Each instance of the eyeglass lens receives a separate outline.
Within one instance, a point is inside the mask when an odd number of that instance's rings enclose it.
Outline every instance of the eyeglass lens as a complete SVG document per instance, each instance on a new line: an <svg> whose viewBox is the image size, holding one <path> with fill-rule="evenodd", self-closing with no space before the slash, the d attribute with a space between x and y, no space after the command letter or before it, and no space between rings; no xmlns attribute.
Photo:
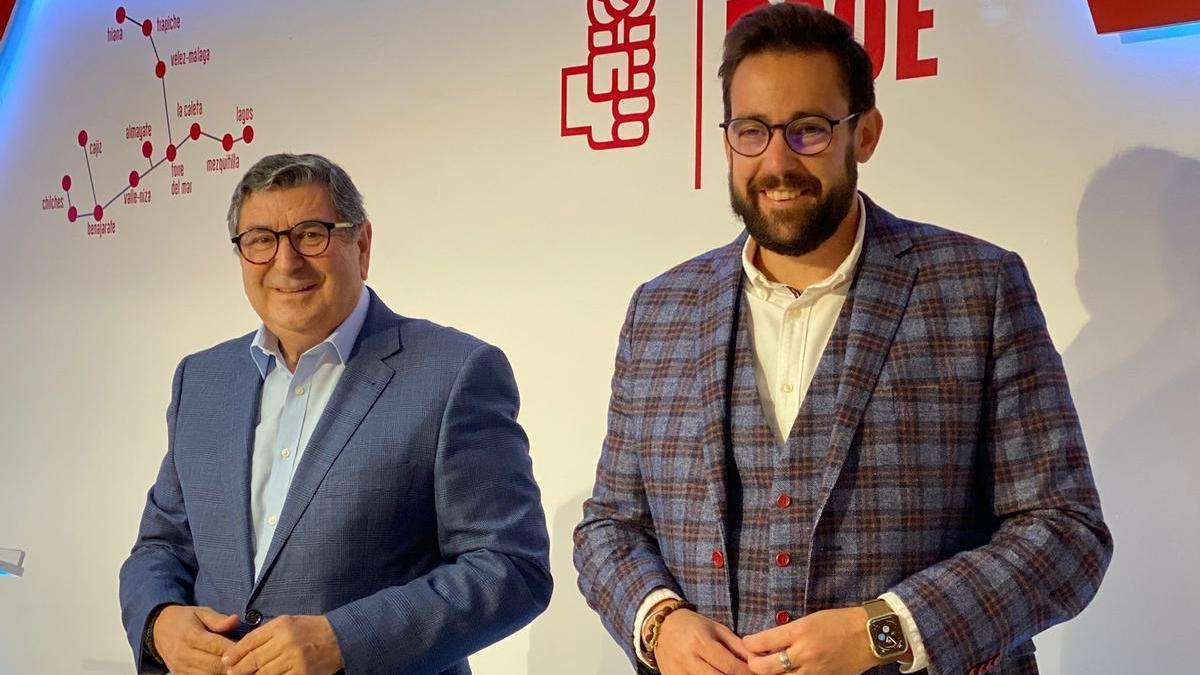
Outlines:
<svg viewBox="0 0 1200 675"><path fill-rule="evenodd" d="M784 139L788 146L798 154L807 155L817 154L828 146L832 138L832 128L828 121L819 117L803 117L792 121L784 129ZM727 129L730 144L740 155L755 156L764 152L770 142L773 130L764 123L755 119L739 119L731 122Z"/></svg>
<svg viewBox="0 0 1200 675"><path fill-rule="evenodd" d="M290 229L288 235L292 248L301 255L310 256L319 255L327 249L330 236L329 229L321 222L303 222ZM276 255L279 238L276 231L263 228L255 228L245 232L239 242L239 248L248 261L259 263L266 263Z"/></svg>

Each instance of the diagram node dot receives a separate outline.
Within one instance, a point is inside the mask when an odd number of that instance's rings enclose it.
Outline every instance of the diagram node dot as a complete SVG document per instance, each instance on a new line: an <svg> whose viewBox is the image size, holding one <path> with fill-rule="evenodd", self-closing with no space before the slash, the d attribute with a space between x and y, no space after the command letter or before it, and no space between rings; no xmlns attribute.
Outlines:
<svg viewBox="0 0 1200 675"><path fill-rule="evenodd" d="M97 204L93 210L93 214L94 220L98 221L102 220L104 212L103 207Z"/></svg>
<svg viewBox="0 0 1200 675"><path fill-rule="evenodd" d="M136 188L140 181L140 174L135 170L130 172L129 179L129 184L131 188Z"/></svg>
<svg viewBox="0 0 1200 675"><path fill-rule="evenodd" d="M172 162L175 161L177 154L177 149L175 145L172 144L167 146L166 151L166 156L168 160Z"/></svg>
<svg viewBox="0 0 1200 675"><path fill-rule="evenodd" d="M191 139L197 141L200 136L201 132L201 128L199 123L192 123L189 133Z"/></svg>
<svg viewBox="0 0 1200 675"><path fill-rule="evenodd" d="M251 143L254 137L254 131L252 126L248 125L243 128L242 134L242 138L245 143Z"/></svg>
<svg viewBox="0 0 1200 675"><path fill-rule="evenodd" d="M153 24L151 20L147 19L142 23L142 29L143 35L148 37L151 35L153 28Z"/></svg>
<svg viewBox="0 0 1200 675"><path fill-rule="evenodd" d="M78 144L83 148L86 144L88 139L88 135L86 130L81 130L78 135Z"/></svg>
<svg viewBox="0 0 1200 675"><path fill-rule="evenodd" d="M116 10L115 16L117 24L124 23L126 16L126 11L123 6L119 6Z"/></svg>
<svg viewBox="0 0 1200 675"><path fill-rule="evenodd" d="M148 159L152 156L153 152L153 144L149 141L144 141L141 150L144 157Z"/></svg>
<svg viewBox="0 0 1200 675"><path fill-rule="evenodd" d="M166 63L160 60L157 63L155 67L155 72L156 76L160 79L164 78L166 73Z"/></svg>
<svg viewBox="0 0 1200 675"><path fill-rule="evenodd" d="M78 216L78 211L76 207L72 206L68 210L67 215L69 222L75 222Z"/></svg>
<svg viewBox="0 0 1200 675"><path fill-rule="evenodd" d="M228 133L223 136L222 142L222 146L225 151L229 151L233 148L234 139L231 134Z"/></svg>
<svg viewBox="0 0 1200 675"><path fill-rule="evenodd" d="M64 191L69 191L71 187L72 183L71 177L68 175L64 175L62 179L62 187Z"/></svg>

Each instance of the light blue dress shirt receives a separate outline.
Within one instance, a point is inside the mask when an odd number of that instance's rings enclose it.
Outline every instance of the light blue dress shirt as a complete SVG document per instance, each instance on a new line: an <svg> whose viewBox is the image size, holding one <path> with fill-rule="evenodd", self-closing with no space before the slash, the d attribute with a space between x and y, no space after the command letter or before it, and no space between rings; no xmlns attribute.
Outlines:
<svg viewBox="0 0 1200 675"><path fill-rule="evenodd" d="M251 343L251 354L263 379L259 416L255 432L251 471L251 513L254 532L254 567L257 580L268 551L293 478L306 446L342 374L365 320L369 301L369 294L365 284L355 309L327 338L301 355L294 372L289 371L279 349L278 338L262 325Z"/></svg>

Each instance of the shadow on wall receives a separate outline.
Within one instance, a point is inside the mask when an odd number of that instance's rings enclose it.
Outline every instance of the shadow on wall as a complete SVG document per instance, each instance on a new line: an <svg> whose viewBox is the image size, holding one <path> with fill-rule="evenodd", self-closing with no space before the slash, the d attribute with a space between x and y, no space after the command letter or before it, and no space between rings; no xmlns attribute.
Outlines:
<svg viewBox="0 0 1200 675"><path fill-rule="evenodd" d="M556 583L555 600L548 611L533 623L527 674L532 675L591 675L608 675L633 671L631 665L603 627L599 617L586 603L577 587L577 574L572 561L573 549L571 545L574 527L582 517L582 503L591 494L583 493L558 508L554 515L551 541L558 545L552 548L551 561L552 572Z"/></svg>
<svg viewBox="0 0 1200 675"><path fill-rule="evenodd" d="M1119 155L1093 177L1082 199L1078 217L1079 254L1078 291L1091 318L1064 354L1108 523L1116 540L1114 558L1096 599L1078 619L1065 626L1062 648L1063 674L1113 675L1142 672L1188 672L1195 668L1195 628L1189 610L1200 605L1200 459L1200 263L1200 161L1163 150L1140 148Z"/></svg>

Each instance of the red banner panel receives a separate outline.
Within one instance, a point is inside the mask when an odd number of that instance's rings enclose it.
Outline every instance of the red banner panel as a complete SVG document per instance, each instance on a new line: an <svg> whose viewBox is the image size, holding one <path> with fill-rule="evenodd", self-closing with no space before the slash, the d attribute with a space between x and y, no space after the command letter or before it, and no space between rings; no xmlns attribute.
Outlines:
<svg viewBox="0 0 1200 675"><path fill-rule="evenodd" d="M1088 0L1097 31L1101 34L1167 26L1187 22L1200 21L1200 0Z"/></svg>
<svg viewBox="0 0 1200 675"><path fill-rule="evenodd" d="M6 32L7 27L14 9L16 0L0 0L0 40L1 42Z"/></svg>

